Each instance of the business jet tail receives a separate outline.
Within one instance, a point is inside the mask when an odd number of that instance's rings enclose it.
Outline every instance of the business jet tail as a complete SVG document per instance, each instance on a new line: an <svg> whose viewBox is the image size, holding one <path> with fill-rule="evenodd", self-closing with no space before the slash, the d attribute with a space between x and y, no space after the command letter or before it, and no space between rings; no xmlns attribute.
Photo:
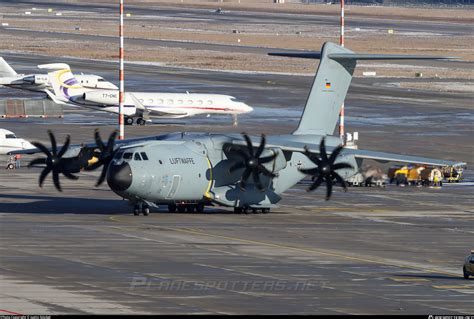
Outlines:
<svg viewBox="0 0 474 319"><path fill-rule="evenodd" d="M0 57L0 77L13 77L17 75L16 71L2 58L4 57Z"/></svg>
<svg viewBox="0 0 474 319"><path fill-rule="evenodd" d="M76 98L82 98L84 93L90 91L90 90L83 87L75 77L71 71L69 65L62 63L56 63L50 64L38 65L38 68L43 69L49 70L48 74L49 80L54 92L55 99L52 100L56 102L59 101L63 103L74 103ZM50 97L51 92L47 93Z"/></svg>

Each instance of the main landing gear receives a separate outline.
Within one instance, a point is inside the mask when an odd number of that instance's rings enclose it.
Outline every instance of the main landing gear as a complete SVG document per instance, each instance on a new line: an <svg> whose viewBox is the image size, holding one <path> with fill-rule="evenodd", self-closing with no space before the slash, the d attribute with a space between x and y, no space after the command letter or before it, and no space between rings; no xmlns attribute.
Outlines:
<svg viewBox="0 0 474 319"><path fill-rule="evenodd" d="M234 207L234 213L239 214L250 214L248 213L256 214L260 213L264 214L268 214L270 212L270 208L254 208L246 206L242 207Z"/></svg>
<svg viewBox="0 0 474 319"><path fill-rule="evenodd" d="M195 213L193 212L199 213L203 213L204 211L204 203L199 203L195 204L177 204L179 205L173 204L169 204L168 207L168 212L173 213L177 211L180 213Z"/></svg>
<svg viewBox="0 0 474 319"><path fill-rule="evenodd" d="M146 123L146 122L143 118L139 117L140 118L136 118L135 123L140 126L144 126ZM125 124L128 125L133 125L134 121L134 118L132 117L126 117L125 120Z"/></svg>
<svg viewBox="0 0 474 319"><path fill-rule="evenodd" d="M138 216L140 215L140 213L144 215L144 216L148 216L150 213L150 209L148 205L144 203L138 203L134 205L133 215Z"/></svg>

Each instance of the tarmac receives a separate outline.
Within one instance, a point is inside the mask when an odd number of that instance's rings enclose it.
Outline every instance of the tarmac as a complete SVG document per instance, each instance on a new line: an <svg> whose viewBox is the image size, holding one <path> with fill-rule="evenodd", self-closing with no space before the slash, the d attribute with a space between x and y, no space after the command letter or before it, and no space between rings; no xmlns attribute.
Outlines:
<svg viewBox="0 0 474 319"><path fill-rule="evenodd" d="M346 100L346 125L350 132L359 131L359 148L468 162L463 183L446 184L441 188L415 187L351 188L346 193L337 187L330 201L324 201L324 190L306 193L307 180L286 192L280 205L268 214L238 215L227 209L209 208L202 214L171 214L162 209L154 209L150 216L132 216L132 207L104 186L93 187L99 173L81 173L78 182L62 179L63 193L57 193L49 176L43 188L36 186L40 170L24 167L33 156L25 156L20 170L0 170L0 314L420 314L474 314L474 281L462 279L462 262L474 245L474 175L469 169L474 159L472 93L452 93L402 89L393 84L402 80L394 78L355 78ZM297 125L312 79L306 76L269 74L246 74L183 69L129 63L126 68L127 90L148 91L219 93L234 95L255 108L254 113L239 117L239 126L234 128L230 117L200 117L178 120L156 120L144 127L126 127L126 137L151 135L177 131L246 132L250 134L274 134L291 132ZM65 118L0 119L0 127L12 130L21 137L49 144L46 131L51 128L61 142L70 133L73 143L92 141L94 128L99 127L104 139L116 126L116 116L82 109L65 109ZM99 74L112 81L117 81L116 63L64 58L78 72ZM25 73L36 72L36 64L56 62L44 55L1 54L18 70ZM39 98L43 95L2 88L0 98Z"/></svg>

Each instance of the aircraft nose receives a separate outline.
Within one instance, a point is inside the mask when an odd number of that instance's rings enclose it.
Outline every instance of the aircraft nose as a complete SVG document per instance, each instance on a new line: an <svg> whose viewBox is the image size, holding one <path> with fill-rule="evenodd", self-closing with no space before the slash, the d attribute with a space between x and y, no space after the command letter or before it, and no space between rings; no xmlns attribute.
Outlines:
<svg viewBox="0 0 474 319"><path fill-rule="evenodd" d="M252 110L254 109L250 106L244 103L244 109L246 113L254 111Z"/></svg>
<svg viewBox="0 0 474 319"><path fill-rule="evenodd" d="M108 170L107 178L107 182L110 188L114 191L121 192L127 190L131 186L132 182L132 172L130 166L127 162L124 162L119 165L114 165L116 164L111 163Z"/></svg>

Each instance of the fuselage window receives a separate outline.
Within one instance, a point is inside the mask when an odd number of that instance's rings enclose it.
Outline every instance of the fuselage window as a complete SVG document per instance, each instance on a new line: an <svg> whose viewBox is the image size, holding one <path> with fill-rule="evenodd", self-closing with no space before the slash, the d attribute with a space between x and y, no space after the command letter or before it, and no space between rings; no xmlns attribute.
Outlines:
<svg viewBox="0 0 474 319"><path fill-rule="evenodd" d="M144 152L142 152L140 153L143 160L148 160L148 157L146 153Z"/></svg>
<svg viewBox="0 0 474 319"><path fill-rule="evenodd" d="M213 104L212 100L208 100L207 103L208 105L212 105Z"/></svg>
<svg viewBox="0 0 474 319"><path fill-rule="evenodd" d="M193 101L192 100L188 100L188 104L191 105L193 104Z"/></svg>
<svg viewBox="0 0 474 319"><path fill-rule="evenodd" d="M144 102L144 100L143 99L139 99L139 102L143 104Z"/></svg>
<svg viewBox="0 0 474 319"><path fill-rule="evenodd" d="M159 161L159 162L162 166L163 162L160 160Z"/></svg>
<svg viewBox="0 0 474 319"><path fill-rule="evenodd" d="M175 102L171 99L169 99L168 102L168 104L173 105L174 103Z"/></svg>
<svg viewBox="0 0 474 319"><path fill-rule="evenodd" d="M149 99L148 102L148 103L153 104L153 99Z"/></svg>
<svg viewBox="0 0 474 319"><path fill-rule="evenodd" d="M140 155L138 152L134 154L134 160L141 161L142 160Z"/></svg>
<svg viewBox="0 0 474 319"><path fill-rule="evenodd" d="M158 104L163 104L164 102L164 100L163 99L159 99L158 102Z"/></svg>
<svg viewBox="0 0 474 319"><path fill-rule="evenodd" d="M134 153L124 153L123 158L124 159L128 160L132 158L133 154Z"/></svg>
<svg viewBox="0 0 474 319"><path fill-rule="evenodd" d="M202 100L198 100L197 103L198 105L202 105L203 103L203 101Z"/></svg>
<svg viewBox="0 0 474 319"><path fill-rule="evenodd" d="M183 104L183 100L179 100L178 103L178 104L182 105Z"/></svg>
<svg viewBox="0 0 474 319"><path fill-rule="evenodd" d="M16 138L15 134L6 134L5 137L7 139L16 139L17 137Z"/></svg>

